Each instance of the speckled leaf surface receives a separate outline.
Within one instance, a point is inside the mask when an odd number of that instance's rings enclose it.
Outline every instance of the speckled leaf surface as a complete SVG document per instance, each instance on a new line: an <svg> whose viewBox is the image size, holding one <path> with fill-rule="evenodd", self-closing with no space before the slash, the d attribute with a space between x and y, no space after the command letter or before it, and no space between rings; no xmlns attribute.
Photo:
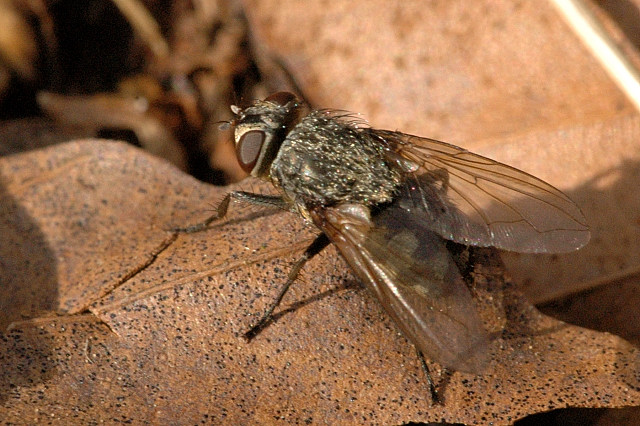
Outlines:
<svg viewBox="0 0 640 426"><path fill-rule="evenodd" d="M315 233L292 214L280 213L259 216L255 210L232 207L229 219L198 234L174 236L168 229L200 220L210 214L209 207L229 189L203 185L162 162L124 144L84 141L0 159L0 175L3 181L2 226L13 235L12 245L3 245L1 282L20 283L19 309L3 311L3 321L14 323L2 336L0 390L2 417L19 423L54 422L125 421L160 423L264 423L287 422L400 424L411 421L435 421L507 424L526 415L566 406L617 407L640 404L640 361L638 349L615 335L581 328L541 315L504 280L501 264L490 250L479 251L472 287L479 311L493 337L490 373L479 376L442 371L438 365L428 361L444 403L433 405L414 351L376 301L357 283L333 248L312 260L277 312L276 320L250 343L241 337L271 301L296 257ZM260 190L262 185L248 183L250 189Z"/></svg>
<svg viewBox="0 0 640 426"><path fill-rule="evenodd" d="M90 302L107 293L152 259L152 254L168 242L168 234L164 232L172 210L181 213L180 199L170 199L166 191L170 178L182 180L181 190L196 197L197 188L190 177L160 172L157 162L150 163L148 157L140 156L123 162L124 151L131 152L124 144L112 145L109 150L96 151L94 145L79 143L45 151L35 155L17 155L4 157L2 174L4 227L2 248L7 270L13 272L0 290L3 316L1 323L5 326L12 321L41 310L75 313L85 310ZM32 286L33 275L42 279L39 286ZM19 274L14 271L29 272Z"/></svg>
<svg viewBox="0 0 640 426"><path fill-rule="evenodd" d="M284 63L310 100L318 106L333 106L361 113L378 127L401 130L431 137L474 149L499 136L542 128L553 128L577 121L584 122L606 118L624 111L633 111L632 106L561 18L550 2L516 2L508 0L479 1L472 8L466 0L430 1L413 0L390 4L383 0L356 2L347 0L298 2L294 0L243 0L258 48L265 62L275 57ZM612 36L624 47L629 44L618 32ZM627 14L636 13L628 3Z"/></svg>

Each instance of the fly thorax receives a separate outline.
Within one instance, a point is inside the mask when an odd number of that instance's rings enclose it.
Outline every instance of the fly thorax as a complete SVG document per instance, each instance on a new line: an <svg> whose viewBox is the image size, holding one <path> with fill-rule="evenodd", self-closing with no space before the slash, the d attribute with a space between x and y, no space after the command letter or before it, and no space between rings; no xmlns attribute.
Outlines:
<svg viewBox="0 0 640 426"><path fill-rule="evenodd" d="M271 166L271 175L276 178L283 190L287 193L300 195L309 202L325 205L332 205L343 202L351 202L372 205L391 201L395 192L401 181L401 170L393 163L386 161L383 149L379 143L347 121L341 120L324 111L314 111L302 119L288 134Z"/></svg>

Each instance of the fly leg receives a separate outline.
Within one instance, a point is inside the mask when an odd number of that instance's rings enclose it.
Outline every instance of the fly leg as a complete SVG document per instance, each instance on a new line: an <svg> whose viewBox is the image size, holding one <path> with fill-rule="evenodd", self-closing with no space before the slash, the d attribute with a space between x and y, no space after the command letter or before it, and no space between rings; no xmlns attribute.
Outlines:
<svg viewBox="0 0 640 426"><path fill-rule="evenodd" d="M425 359L423 354L416 346L416 352L421 364L421 366L425 374L431 395L433 403L437 404L441 403L439 395L435 386Z"/></svg>
<svg viewBox="0 0 640 426"><path fill-rule="evenodd" d="M182 233L195 233L206 229L209 224L226 216L231 199L242 201L257 205L277 207L286 210L290 210L289 206L285 200L278 196L274 196L258 194L242 191L234 191L227 194L218 205L215 213L202 222L182 228L175 228L171 231Z"/></svg>
<svg viewBox="0 0 640 426"><path fill-rule="evenodd" d="M257 323L247 331L244 335L247 340L250 340L256 336L268 323L271 320L273 311L278 306L293 282L295 281L306 262L322 251L326 247L330 244L330 241L325 234L321 234L309 245L299 260L295 264L289 274L287 280L272 303Z"/></svg>

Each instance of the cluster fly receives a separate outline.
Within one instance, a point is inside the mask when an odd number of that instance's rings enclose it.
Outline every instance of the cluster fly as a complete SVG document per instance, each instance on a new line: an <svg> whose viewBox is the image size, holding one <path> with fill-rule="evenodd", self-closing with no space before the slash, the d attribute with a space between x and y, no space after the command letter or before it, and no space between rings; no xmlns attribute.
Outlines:
<svg viewBox="0 0 640 426"><path fill-rule="evenodd" d="M523 253L556 253L576 250L588 242L590 234L581 210L562 192L532 175L444 142L397 132L372 128L348 113L332 110L312 110L291 93L279 92L243 108L232 106L234 135L237 159L241 167L252 176L270 181L279 192L279 197L236 191L227 194L214 215L201 224L182 229L186 232L194 232L225 216L231 199L278 207L298 214L321 231L294 266L277 297L255 326L245 334L250 339L264 326L305 263L331 243L335 245L357 276L376 297L418 351L447 368L463 372L482 373L488 362L489 338L474 307L471 294L444 243L448 240L469 246L490 246ZM435 391L426 370L433 395Z"/></svg>

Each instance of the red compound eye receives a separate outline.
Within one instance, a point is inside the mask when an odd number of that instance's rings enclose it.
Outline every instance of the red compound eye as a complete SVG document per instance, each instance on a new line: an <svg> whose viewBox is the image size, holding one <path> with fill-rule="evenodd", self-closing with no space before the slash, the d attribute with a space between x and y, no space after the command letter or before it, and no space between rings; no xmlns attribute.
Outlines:
<svg viewBox="0 0 640 426"><path fill-rule="evenodd" d="M281 106L284 106L293 101L297 101L297 97L293 94L289 92L278 92L266 97L265 101L271 102Z"/></svg>

